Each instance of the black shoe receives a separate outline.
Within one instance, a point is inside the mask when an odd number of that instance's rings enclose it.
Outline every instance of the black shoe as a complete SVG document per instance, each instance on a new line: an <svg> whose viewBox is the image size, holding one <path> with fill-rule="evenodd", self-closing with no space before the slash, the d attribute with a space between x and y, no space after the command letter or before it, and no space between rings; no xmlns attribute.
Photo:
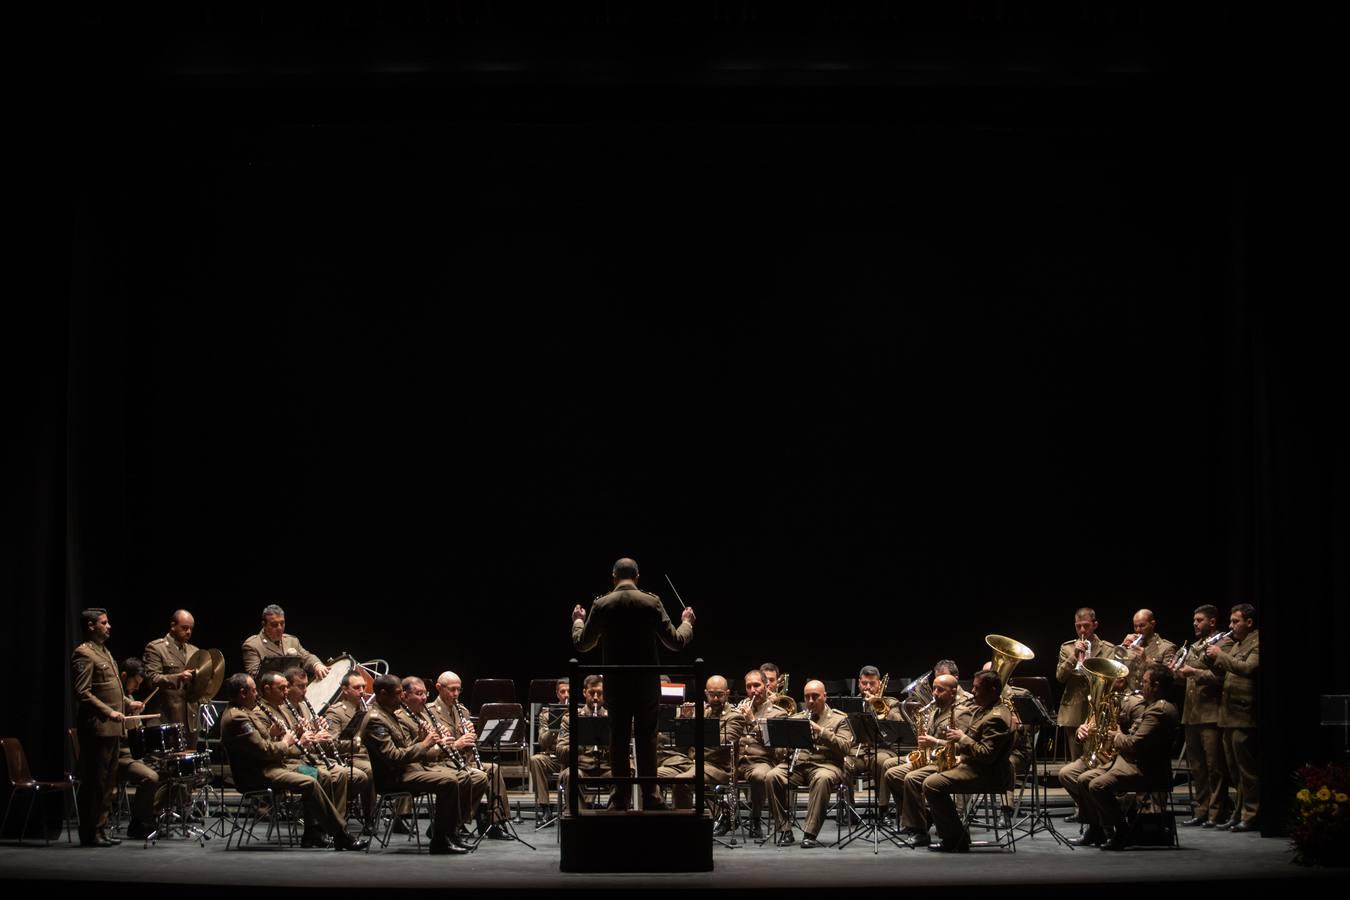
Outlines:
<svg viewBox="0 0 1350 900"><path fill-rule="evenodd" d="M1101 849L1104 851L1124 851L1129 844L1123 834L1115 834L1108 840L1102 844Z"/></svg>
<svg viewBox="0 0 1350 900"><path fill-rule="evenodd" d="M1065 817L1065 823L1079 823L1080 820L1078 815L1076 812Z"/></svg>
<svg viewBox="0 0 1350 900"><path fill-rule="evenodd" d="M307 831L302 835L301 847L306 849L313 848L327 848L329 845L327 836L321 832L317 831Z"/></svg>
<svg viewBox="0 0 1350 900"><path fill-rule="evenodd" d="M927 831L919 832L916 831L912 839L913 846L917 848L922 847L931 847L932 843L931 837Z"/></svg>
<svg viewBox="0 0 1350 900"><path fill-rule="evenodd" d="M126 838L134 840L145 840L154 829L151 827L139 822L133 821L128 826L126 833Z"/></svg>
<svg viewBox="0 0 1350 900"><path fill-rule="evenodd" d="M1210 824L1208 818L1198 817L1195 817L1185 820L1180 823L1183 826L1193 827L1198 826L1205 826Z"/></svg>
<svg viewBox="0 0 1350 900"><path fill-rule="evenodd" d="M486 836L488 840L506 841L512 840L512 836L502 824L494 824L487 829Z"/></svg>
<svg viewBox="0 0 1350 900"><path fill-rule="evenodd" d="M469 849L458 842L435 840L429 846L429 851L431 855L461 855L469 853Z"/></svg>
<svg viewBox="0 0 1350 900"><path fill-rule="evenodd" d="M1202 823L1203 828L1211 829L1219 827L1219 823L1213 820L1209 820ZM1183 824L1190 824L1189 822Z"/></svg>
<svg viewBox="0 0 1350 900"><path fill-rule="evenodd" d="M1235 824L1230 828L1230 832L1237 833L1253 832L1257 830L1255 826L1252 823L1243 821Z"/></svg>
<svg viewBox="0 0 1350 900"><path fill-rule="evenodd" d="M775 840L775 845L781 847L792 846L795 842L791 831L786 832L779 832Z"/></svg>
<svg viewBox="0 0 1350 900"><path fill-rule="evenodd" d="M823 844L813 837L809 836L805 836L798 846L806 849L817 848L823 846Z"/></svg>
<svg viewBox="0 0 1350 900"><path fill-rule="evenodd" d="M758 840L764 838L764 833L760 819L754 819L749 822L747 833L749 838Z"/></svg>
<svg viewBox="0 0 1350 900"><path fill-rule="evenodd" d="M1078 838L1069 840L1068 843L1072 846L1082 847L1093 846L1099 846L1106 841L1106 836L1103 830L1097 826L1089 826L1087 830Z"/></svg>
<svg viewBox="0 0 1350 900"><path fill-rule="evenodd" d="M338 851L362 851L366 849L369 844L369 838L353 838L349 833L344 830L337 833L333 838L333 848Z"/></svg>
<svg viewBox="0 0 1350 900"><path fill-rule="evenodd" d="M118 845L122 842L121 839L109 835L105 832L99 832L98 835L99 839L107 842L114 846Z"/></svg>
<svg viewBox="0 0 1350 900"><path fill-rule="evenodd" d="M926 834L926 831L922 831L918 828L911 826L904 826L899 829L898 834L904 837L910 837L917 836L921 834Z"/></svg>
<svg viewBox="0 0 1350 900"><path fill-rule="evenodd" d="M944 853L969 853L969 842L957 842L944 841L939 844L931 844L927 847L930 851Z"/></svg>
<svg viewBox="0 0 1350 900"><path fill-rule="evenodd" d="M118 846L113 841L101 836L96 836L93 838L87 839L81 838L80 843L80 847L109 847Z"/></svg>

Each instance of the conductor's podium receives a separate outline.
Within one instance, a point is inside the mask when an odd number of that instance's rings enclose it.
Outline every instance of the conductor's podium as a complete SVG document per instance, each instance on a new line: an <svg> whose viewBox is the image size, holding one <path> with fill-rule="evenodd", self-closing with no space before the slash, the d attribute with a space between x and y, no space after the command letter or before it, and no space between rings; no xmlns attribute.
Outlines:
<svg viewBox="0 0 1350 900"><path fill-rule="evenodd" d="M560 866L561 872L600 873L709 872L713 870L713 822L710 816L695 816L689 810L644 812L630 811L582 810L575 815L566 812L558 823L561 851Z"/></svg>

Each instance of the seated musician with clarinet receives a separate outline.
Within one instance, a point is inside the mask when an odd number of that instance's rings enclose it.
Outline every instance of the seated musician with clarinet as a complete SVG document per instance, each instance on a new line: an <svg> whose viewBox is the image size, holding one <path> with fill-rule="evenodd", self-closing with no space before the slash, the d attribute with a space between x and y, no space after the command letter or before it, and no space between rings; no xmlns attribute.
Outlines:
<svg viewBox="0 0 1350 900"><path fill-rule="evenodd" d="M613 774L608 759L610 747L602 745L578 746L578 771L582 777L603 777ZM578 716L609 716L604 704L604 682L600 675L592 674L584 677L582 697L584 702L578 709ZM569 772L568 762L571 745L570 718L565 714L561 720L556 745L557 756L563 764L560 774L560 792L566 797ZM583 792L580 805L588 808L590 804Z"/></svg>
<svg viewBox="0 0 1350 900"><path fill-rule="evenodd" d="M350 755L351 750L344 750L337 739L339 731L326 716L320 717L306 697L308 677L302 668L295 666L286 670L283 674L287 682L285 705L292 719L297 721L302 731L302 739L316 745L322 754L340 767L347 769L349 782L349 793L354 793L361 798L362 815L368 817L373 812L375 801L374 786L367 767L356 766ZM348 741L348 746L356 742Z"/></svg>
<svg viewBox="0 0 1350 900"><path fill-rule="evenodd" d="M823 846L817 839L833 791L845 778L846 759L854 740L846 715L829 707L826 702L824 684L818 680L811 680L803 687L806 708L802 714L809 721L814 747L810 750L794 749L786 763L781 763L773 769L768 781L770 806L774 816L777 846L787 846L793 842L787 796L789 783L809 787L807 816L802 826L804 834L800 847L809 849Z"/></svg>
<svg viewBox="0 0 1350 900"><path fill-rule="evenodd" d="M406 727L429 729L436 737L435 743L429 750L424 764L430 767L441 767L452 773L459 784L461 837L468 837L468 824L475 821L490 785L489 775L473 764L474 758L471 744L449 726L445 717L439 714L437 703L428 704L429 692L423 680L415 676L407 676L402 681L404 692L402 708L397 715Z"/></svg>
<svg viewBox="0 0 1350 900"><path fill-rule="evenodd" d="M444 729L447 737L467 762L467 771L476 779L481 778L491 805L486 816L486 823L481 826L489 839L509 840L510 836L501 825L509 816L504 776L500 764L482 761L477 742L477 732L468 708L459 702L463 681L452 671L445 671L436 679L436 698L428 708L438 726Z"/></svg>

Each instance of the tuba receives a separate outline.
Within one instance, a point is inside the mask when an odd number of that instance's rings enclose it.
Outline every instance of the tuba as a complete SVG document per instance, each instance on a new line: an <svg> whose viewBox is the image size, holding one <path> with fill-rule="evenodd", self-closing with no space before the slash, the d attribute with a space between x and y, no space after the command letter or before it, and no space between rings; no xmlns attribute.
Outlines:
<svg viewBox="0 0 1350 900"><path fill-rule="evenodd" d="M1114 750L1109 746L1108 731L1117 720L1122 696L1111 688L1117 679L1128 677L1130 671L1129 667L1113 659L1100 657L1084 660L1083 664L1085 672L1089 678L1089 732L1084 743L1082 760L1090 768L1108 764L1114 759Z"/></svg>
<svg viewBox="0 0 1350 900"><path fill-rule="evenodd" d="M1000 700L1006 704L1011 693L1009 681L1012 673L1020 663L1034 659L1035 654L1029 647L1013 639L1001 635L991 634L985 636L985 642L993 652L990 669L998 675L1003 686Z"/></svg>
<svg viewBox="0 0 1350 900"><path fill-rule="evenodd" d="M786 711L790 715L797 713L797 705L794 699L789 696L789 677L788 673L782 673L778 684L780 691L770 697L770 702Z"/></svg>

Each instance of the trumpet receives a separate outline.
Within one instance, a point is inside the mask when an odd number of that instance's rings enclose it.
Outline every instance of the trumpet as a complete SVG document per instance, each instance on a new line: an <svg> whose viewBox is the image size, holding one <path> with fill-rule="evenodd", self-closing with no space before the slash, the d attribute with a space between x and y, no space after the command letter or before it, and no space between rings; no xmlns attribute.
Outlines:
<svg viewBox="0 0 1350 900"><path fill-rule="evenodd" d="M1177 671L1182 667L1192 650L1199 652L1212 645L1219 643L1231 635L1231 631L1220 633L1215 633L1205 638L1184 646L1169 665L1170 670Z"/></svg>

